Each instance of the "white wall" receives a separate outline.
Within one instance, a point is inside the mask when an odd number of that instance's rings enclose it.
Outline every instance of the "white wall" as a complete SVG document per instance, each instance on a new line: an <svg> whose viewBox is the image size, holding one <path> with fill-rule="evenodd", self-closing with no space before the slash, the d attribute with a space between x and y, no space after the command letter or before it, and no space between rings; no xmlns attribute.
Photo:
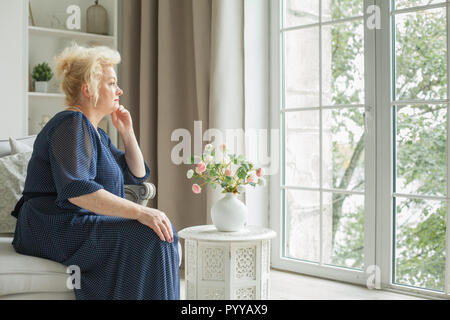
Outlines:
<svg viewBox="0 0 450 320"><path fill-rule="evenodd" d="M26 40L27 12L25 6L27 2L20 0L0 0L0 70L2 70L2 75L0 79L0 139L4 139L10 136L17 137L25 136L27 132L27 112L25 91L27 91L28 81L25 68L26 64Z"/></svg>

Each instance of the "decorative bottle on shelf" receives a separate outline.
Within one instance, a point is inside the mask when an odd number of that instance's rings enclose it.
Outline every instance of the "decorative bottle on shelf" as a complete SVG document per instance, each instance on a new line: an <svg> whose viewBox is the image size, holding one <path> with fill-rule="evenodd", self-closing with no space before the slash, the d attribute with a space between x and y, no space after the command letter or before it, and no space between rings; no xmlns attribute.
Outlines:
<svg viewBox="0 0 450 320"><path fill-rule="evenodd" d="M96 0L94 5L90 6L87 10L87 32L92 33L106 35L108 34L108 17L106 9L102 6L98 4L99 0Z"/></svg>

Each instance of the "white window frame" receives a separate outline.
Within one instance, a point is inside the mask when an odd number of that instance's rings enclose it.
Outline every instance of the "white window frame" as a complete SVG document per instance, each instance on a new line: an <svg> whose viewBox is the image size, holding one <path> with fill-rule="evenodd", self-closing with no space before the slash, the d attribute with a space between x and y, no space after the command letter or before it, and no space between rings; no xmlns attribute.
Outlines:
<svg viewBox="0 0 450 320"><path fill-rule="evenodd" d="M392 25L390 1L382 0L375 0L381 11L381 23L382 29L377 32L376 39L376 61L379 72L377 76L377 110L381 110L377 115L377 130L378 134L377 145L377 167L380 173L378 176L377 187L377 229L376 237L377 241L376 260L381 269L381 281L383 288L394 291L410 293L415 295L449 299L449 275L450 271L449 258L450 252L449 243L450 210L449 206L450 174L449 168L450 164L450 129L449 120L447 123L447 214L445 286L444 293L440 293L430 290L410 287L393 283L393 245L393 232L394 228L393 219L393 148L392 143L393 139L392 96L392 81L391 77L392 63ZM450 12L448 2L395 11L400 12L414 11L421 8L427 9L442 7L447 4L447 54L450 48L449 21ZM447 99L442 102L447 104L447 113L449 116L450 78L450 72L447 73ZM447 56L447 70L449 71L450 63L449 53Z"/></svg>
<svg viewBox="0 0 450 320"><path fill-rule="evenodd" d="M270 0L271 23L270 32L270 77L271 87L270 128L280 130L279 152L281 165L279 172L270 176L270 227L276 231L278 235L272 242L272 267L279 269L366 286L369 276L374 276L365 272L369 266L378 266L381 273L381 289L427 297L449 298L450 250L450 234L447 227L446 274L446 284L445 293L439 293L429 290L409 287L392 283L393 259L393 198L392 171L393 165L391 97L391 33L390 0L364 0L365 88L365 115L366 121L365 168L365 201L364 270L360 271L320 264L304 262L289 258L281 257L283 241L282 227L283 219L282 188L283 144L282 120L281 115L283 80L281 76L282 47L281 36L281 5L283 0ZM367 28L367 7L377 5L381 10L381 30ZM450 226L450 199L447 193L447 226ZM447 144L450 144L450 119L447 124ZM447 29L450 30L449 17L450 10L447 2ZM450 71L448 74L448 98L450 98ZM447 52L450 47L450 36L448 31L447 36ZM447 54L448 66L450 66L450 54ZM446 180L450 191L450 178ZM450 145L447 150L450 162ZM449 100L446 100L449 110L450 105ZM450 177L449 164L447 170Z"/></svg>
<svg viewBox="0 0 450 320"><path fill-rule="evenodd" d="M367 267L375 264L375 206L374 197L368 197L367 195L375 192L375 170L369 168L375 168L375 137L373 133L375 126L374 108L375 104L374 90L369 88L375 84L375 78L369 80L368 75L373 75L374 61L374 41L367 41L367 39L376 37L374 30L370 30L364 25L365 51L370 53L365 59L365 97L366 101L364 105L366 112L365 161L366 166L365 173L365 206L366 210L364 227L365 231L364 240L364 269L360 270L328 265L321 262L317 263L300 262L294 259L281 257L283 241L282 226L282 193L284 188L281 183L282 168L276 175L272 175L270 180L271 194L271 227L278 232L278 238L273 242L272 257L273 267L320 277L343 281L362 285L366 285L368 276L365 271ZM279 67L282 62L282 48L280 26L280 16L282 0L271 0L271 7L271 124L271 128L280 130L280 148L279 153L281 158L279 162L283 167L282 155L283 151L283 137L281 121L282 91L283 85ZM323 25L354 20L352 19L343 19L338 21L319 23ZM322 180L320 190L327 191L334 191L322 187ZM329 106L319 106L323 110ZM373 0L368 0L367 3L373 3Z"/></svg>

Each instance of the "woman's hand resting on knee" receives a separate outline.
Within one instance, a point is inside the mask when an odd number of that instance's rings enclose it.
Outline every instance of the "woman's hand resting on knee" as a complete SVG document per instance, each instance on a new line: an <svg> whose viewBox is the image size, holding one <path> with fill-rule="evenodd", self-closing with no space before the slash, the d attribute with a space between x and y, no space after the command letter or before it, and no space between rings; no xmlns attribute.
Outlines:
<svg viewBox="0 0 450 320"><path fill-rule="evenodd" d="M171 223L165 213L157 209L153 208L146 207L142 207L142 210L137 221L149 227L154 230L159 237L163 241L173 242L173 233Z"/></svg>
<svg viewBox="0 0 450 320"><path fill-rule="evenodd" d="M126 199L117 196L104 189L97 190L99 191L68 199L72 203L77 206L96 213L105 215L121 217L138 220L141 223L153 229L158 236L163 241L173 241L173 232L171 223L165 213L157 209L146 207L138 204Z"/></svg>

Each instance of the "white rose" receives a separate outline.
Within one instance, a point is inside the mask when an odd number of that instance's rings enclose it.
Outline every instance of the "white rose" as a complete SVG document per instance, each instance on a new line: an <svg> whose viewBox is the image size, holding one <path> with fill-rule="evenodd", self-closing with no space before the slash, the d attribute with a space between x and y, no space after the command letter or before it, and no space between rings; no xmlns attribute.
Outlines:
<svg viewBox="0 0 450 320"><path fill-rule="evenodd" d="M213 149L213 148L212 144L207 144L205 147L205 152L210 153Z"/></svg>
<svg viewBox="0 0 450 320"><path fill-rule="evenodd" d="M191 179L194 173L193 169L191 169L187 171L187 178L190 179Z"/></svg>

